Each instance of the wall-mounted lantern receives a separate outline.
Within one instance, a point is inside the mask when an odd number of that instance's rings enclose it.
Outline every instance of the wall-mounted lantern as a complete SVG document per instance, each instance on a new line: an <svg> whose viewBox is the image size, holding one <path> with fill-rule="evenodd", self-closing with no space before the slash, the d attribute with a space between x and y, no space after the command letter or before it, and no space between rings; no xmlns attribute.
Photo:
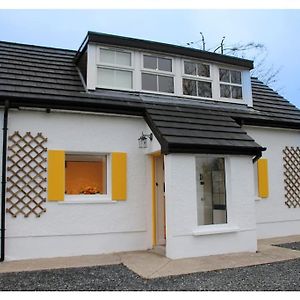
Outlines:
<svg viewBox="0 0 300 300"><path fill-rule="evenodd" d="M141 135L138 140L139 146L139 148L147 148L148 146L147 140L149 139L151 142L153 139L153 135L152 133L148 134L144 134L142 131L142 135Z"/></svg>

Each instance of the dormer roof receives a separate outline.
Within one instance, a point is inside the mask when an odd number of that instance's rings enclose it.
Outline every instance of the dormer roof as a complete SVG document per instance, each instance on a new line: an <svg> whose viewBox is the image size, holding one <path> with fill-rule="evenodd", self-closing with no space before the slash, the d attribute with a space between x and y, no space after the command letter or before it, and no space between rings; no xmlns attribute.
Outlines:
<svg viewBox="0 0 300 300"><path fill-rule="evenodd" d="M108 45L138 49L157 52L163 53L171 55L176 55L185 56L191 58L200 59L215 62L228 64L245 68L249 69L253 69L253 61L249 60L207 51L203 51L198 49L176 45L153 41L141 39L127 37L103 33L88 31L86 36L75 57L76 61L84 51L86 46L90 43L98 43Z"/></svg>

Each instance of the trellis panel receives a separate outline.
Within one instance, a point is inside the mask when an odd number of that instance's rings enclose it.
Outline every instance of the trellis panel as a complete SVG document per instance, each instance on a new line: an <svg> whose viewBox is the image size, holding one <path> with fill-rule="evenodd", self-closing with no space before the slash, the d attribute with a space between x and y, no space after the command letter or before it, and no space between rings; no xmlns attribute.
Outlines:
<svg viewBox="0 0 300 300"><path fill-rule="evenodd" d="M43 204L46 200L46 155L47 148L44 146L47 140L40 132L33 136L29 131L22 135L22 134L17 131L8 137L8 163L7 192L7 196L6 200L7 204L6 212L11 214L14 218L20 214L26 217L32 214L38 217L47 210L43 206Z"/></svg>
<svg viewBox="0 0 300 300"><path fill-rule="evenodd" d="M289 208L294 207L292 208L300 207L300 147L286 147L283 151L284 157L283 155L284 167L285 196L286 200L285 203Z"/></svg>

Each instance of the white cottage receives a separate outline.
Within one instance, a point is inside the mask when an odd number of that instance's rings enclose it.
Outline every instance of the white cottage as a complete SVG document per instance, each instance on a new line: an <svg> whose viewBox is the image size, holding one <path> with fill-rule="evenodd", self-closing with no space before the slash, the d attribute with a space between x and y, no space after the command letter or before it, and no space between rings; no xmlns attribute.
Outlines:
<svg viewBox="0 0 300 300"><path fill-rule="evenodd" d="M300 234L300 110L257 79L250 77L253 61L168 44L89 32L78 51L0 42L0 66L1 142L2 181L1 206L1 260L15 260L48 257L69 256L152 249L158 247L165 249L165 255L172 259L257 250L257 239Z"/></svg>

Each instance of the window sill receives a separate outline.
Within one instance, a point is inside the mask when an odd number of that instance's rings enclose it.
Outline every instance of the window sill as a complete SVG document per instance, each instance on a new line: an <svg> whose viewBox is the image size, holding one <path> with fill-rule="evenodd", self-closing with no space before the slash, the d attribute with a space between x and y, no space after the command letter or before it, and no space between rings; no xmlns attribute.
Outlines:
<svg viewBox="0 0 300 300"><path fill-rule="evenodd" d="M227 224L223 225L225 224L216 225L206 225L200 226L192 232L194 236L207 235L219 234L228 233L232 233L240 231L239 227L235 226L228 226Z"/></svg>
<svg viewBox="0 0 300 300"><path fill-rule="evenodd" d="M117 203L117 201L113 201L109 196L105 195L106 196L100 195L65 195L65 197L64 201L59 202L59 204L113 204Z"/></svg>

